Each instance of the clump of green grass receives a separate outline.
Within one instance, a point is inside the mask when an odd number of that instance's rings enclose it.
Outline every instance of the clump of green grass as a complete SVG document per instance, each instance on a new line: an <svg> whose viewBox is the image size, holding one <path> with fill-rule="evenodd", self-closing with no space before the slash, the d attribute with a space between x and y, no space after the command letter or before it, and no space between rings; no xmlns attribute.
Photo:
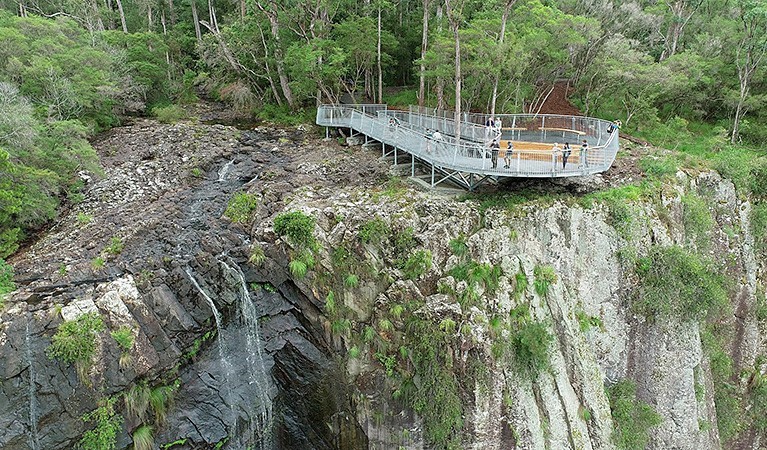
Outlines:
<svg viewBox="0 0 767 450"><path fill-rule="evenodd" d="M248 259L249 263L257 267L261 266L264 262L266 260L266 256L264 250L259 244L255 243L250 246L250 254Z"/></svg>
<svg viewBox="0 0 767 450"><path fill-rule="evenodd" d="M534 268L534 287L537 294L542 297L547 296L551 285L555 284L557 281L557 276L554 270L551 266L541 266L539 265Z"/></svg>
<svg viewBox="0 0 767 450"><path fill-rule="evenodd" d="M390 232L388 224L382 218L375 218L362 225L358 234L361 241L366 244L380 244L387 238Z"/></svg>
<svg viewBox="0 0 767 450"><path fill-rule="evenodd" d="M122 353L120 359L120 367L127 367L131 360L130 351L134 343L134 338L133 333L130 327L124 326L110 333L113 338L121 349Z"/></svg>
<svg viewBox="0 0 767 450"><path fill-rule="evenodd" d="M649 430L662 423L662 417L649 405L636 398L636 384L629 380L623 380L608 388L607 392L614 423L613 440L619 450L630 450L646 448L649 441Z"/></svg>
<svg viewBox="0 0 767 450"><path fill-rule="evenodd" d="M81 381L87 381L87 373L92 365L92 359L96 349L96 335L105 329L101 316L97 313L87 313L74 320L66 321L60 325L52 338L52 342L46 351L49 357L65 363L74 363Z"/></svg>
<svg viewBox="0 0 767 450"><path fill-rule="evenodd" d="M111 238L109 243L104 249L104 253L115 256L123 252L124 244L120 238L115 236Z"/></svg>
<svg viewBox="0 0 767 450"><path fill-rule="evenodd" d="M230 219L234 223L248 223L256 210L258 205L258 200L256 195L245 192L238 192L229 200L224 216Z"/></svg>
<svg viewBox="0 0 767 450"><path fill-rule="evenodd" d="M155 448L154 437L154 427L147 425L142 425L135 430L132 435L133 445L134 450L151 450Z"/></svg>

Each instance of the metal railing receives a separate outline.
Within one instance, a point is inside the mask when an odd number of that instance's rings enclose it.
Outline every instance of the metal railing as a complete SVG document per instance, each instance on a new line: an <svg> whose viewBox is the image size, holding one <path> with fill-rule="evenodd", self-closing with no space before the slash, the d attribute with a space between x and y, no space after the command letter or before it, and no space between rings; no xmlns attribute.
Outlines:
<svg viewBox="0 0 767 450"><path fill-rule="evenodd" d="M509 115L512 124L526 124L531 130L502 130L501 137L515 142L538 143L539 150L516 149L509 153L505 148L493 149L487 146L485 137L486 127L470 122L461 122L461 140L455 140L455 123L452 119L415 112L388 110L385 105L321 105L317 113L317 124L322 126L351 128L375 140L402 150L424 161L444 169L485 175L517 177L551 177L576 176L603 172L611 166L618 149L617 132L603 137L601 131L580 131L577 126L588 128L589 124L595 124L594 130L604 129L610 123L599 119L565 116L547 116L549 125L565 124L562 119L578 119L575 127L545 126L546 122L532 115ZM573 145L569 153L552 151L546 144L554 139L564 142L556 133L569 133L576 130L584 134L570 133L586 140L589 145L583 152L579 145ZM425 132L427 128L440 131L441 137L435 140L432 133ZM601 144L597 143L603 139L607 140Z"/></svg>

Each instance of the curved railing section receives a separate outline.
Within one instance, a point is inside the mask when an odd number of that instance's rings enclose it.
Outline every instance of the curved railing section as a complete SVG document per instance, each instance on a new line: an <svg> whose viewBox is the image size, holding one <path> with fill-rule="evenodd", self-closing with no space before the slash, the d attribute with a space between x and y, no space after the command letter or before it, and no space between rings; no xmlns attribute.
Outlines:
<svg viewBox="0 0 767 450"><path fill-rule="evenodd" d="M420 159L443 169L493 176L520 177L553 177L578 176L603 172L612 165L618 150L618 132L607 133L610 122L590 117L546 115L497 115L503 124L499 131L468 120L459 122L461 139L456 139L455 121L451 118L412 110L408 111L388 110L386 105L322 105L318 108L316 123L322 126L351 128L377 141L400 149ZM568 141L571 146L570 152L552 151L553 143L563 144ZM501 148L495 151L487 144L495 138L500 138ZM512 152L506 152L507 141L512 141L515 148ZM580 151L583 139L589 144L585 151ZM438 130L442 138L434 139L433 130Z"/></svg>

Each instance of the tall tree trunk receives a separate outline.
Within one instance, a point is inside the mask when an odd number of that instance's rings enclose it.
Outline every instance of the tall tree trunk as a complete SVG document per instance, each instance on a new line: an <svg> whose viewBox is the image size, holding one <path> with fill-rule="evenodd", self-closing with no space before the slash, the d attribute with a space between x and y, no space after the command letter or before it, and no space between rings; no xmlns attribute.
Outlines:
<svg viewBox="0 0 767 450"><path fill-rule="evenodd" d="M202 38L201 34L200 23L197 9L196 4L196 0L192 0L191 4L192 10L192 14L193 18L196 37L198 46L201 44Z"/></svg>
<svg viewBox="0 0 767 450"><path fill-rule="evenodd" d="M517 0L507 0L503 13L500 33L499 40L499 47L503 48L502 47L504 42L505 37L506 27L511 8ZM500 69L496 69L499 71L495 75L493 86L493 90L491 100L490 116L494 117L495 115L498 87L500 76Z"/></svg>
<svg viewBox="0 0 767 450"><path fill-rule="evenodd" d="M428 43L428 26L429 8L430 0L422 0L423 11L422 32L421 62L420 65L419 82L418 105L423 108L425 102L425 71L426 69L424 59L425 59Z"/></svg>
<svg viewBox="0 0 767 450"><path fill-rule="evenodd" d="M153 15L152 6L148 5L147 9L148 27L148 31L151 32L153 27Z"/></svg>
<svg viewBox="0 0 767 450"><path fill-rule="evenodd" d="M174 27L176 20L176 14L174 4L174 0L168 0L169 14L170 25Z"/></svg>
<svg viewBox="0 0 767 450"><path fill-rule="evenodd" d="M264 48L264 61L265 71L266 77L269 83L273 94L279 106L283 105L282 99L277 89L273 79L271 70L268 63L269 55L269 49L262 29L260 25L258 25L261 38L262 44Z"/></svg>
<svg viewBox="0 0 767 450"><path fill-rule="evenodd" d="M116 0L117 5L121 21L122 28L123 32L127 34L128 32L125 16L124 10L122 4L122 0Z"/></svg>
<svg viewBox="0 0 767 450"><path fill-rule="evenodd" d="M244 21L245 19L246 14L247 10L246 4L246 0L240 0L240 10L241 20Z"/></svg>
<svg viewBox="0 0 767 450"><path fill-rule="evenodd" d="M454 35L455 55L455 106L454 117L455 135L456 141L460 141L461 137L461 91L462 85L461 62L460 39L459 31L460 25L460 10L456 10L451 7L451 1L455 4L455 0L449 0L445 0L446 12ZM460 0L458 2L460 7Z"/></svg>
<svg viewBox="0 0 767 450"><path fill-rule="evenodd" d="M378 81L378 103L383 103L383 91L382 72L382 68L381 41L382 25L381 16L381 7L379 4L378 11L377 48L377 59Z"/></svg>
<svg viewBox="0 0 767 450"><path fill-rule="evenodd" d="M279 33L280 29L275 2L271 0L269 9L265 8L260 1L255 4L266 15L270 22L270 31L275 42L274 51L275 61L283 95L290 108L295 108L295 101L290 87L288 78L285 70Z"/></svg>

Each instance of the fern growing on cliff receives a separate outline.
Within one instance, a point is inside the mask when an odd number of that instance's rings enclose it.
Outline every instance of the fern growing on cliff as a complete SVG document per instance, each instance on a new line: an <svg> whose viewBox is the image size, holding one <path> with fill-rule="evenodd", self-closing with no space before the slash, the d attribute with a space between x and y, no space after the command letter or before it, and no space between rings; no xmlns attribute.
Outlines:
<svg viewBox="0 0 767 450"><path fill-rule="evenodd" d="M97 409L81 417L84 422L95 422L95 427L85 433L77 444L77 448L81 450L114 450L116 447L116 441L117 433L121 430L123 421L122 416L116 414L114 407L117 398L105 398L100 401Z"/></svg>

